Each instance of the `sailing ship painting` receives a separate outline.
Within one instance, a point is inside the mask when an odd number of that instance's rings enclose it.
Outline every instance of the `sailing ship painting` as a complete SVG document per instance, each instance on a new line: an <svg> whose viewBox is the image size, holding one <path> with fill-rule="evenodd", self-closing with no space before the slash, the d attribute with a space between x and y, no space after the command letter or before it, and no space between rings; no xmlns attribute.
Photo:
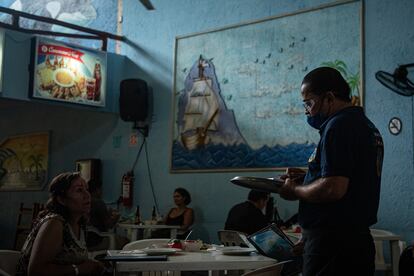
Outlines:
<svg viewBox="0 0 414 276"><path fill-rule="evenodd" d="M187 151L207 150L208 146L217 145L237 145L242 143L246 143L237 126L235 117L232 110L228 110L220 94L220 90L212 60L204 59L202 54L191 68L185 80L185 89L181 91L178 106L178 129L179 137L175 140Z"/></svg>
<svg viewBox="0 0 414 276"><path fill-rule="evenodd" d="M181 134L181 141L185 147L189 150L195 149L203 146L209 143L210 141L209 133L217 132L218 127L217 127L219 119L219 107L217 99L212 87L212 79L204 76L204 68L209 65L200 57L198 63L198 68L199 76L193 81L193 85L189 93L186 93L187 97L187 104L185 108L184 116L183 120L184 124Z"/></svg>
<svg viewBox="0 0 414 276"><path fill-rule="evenodd" d="M251 147L241 133L233 110L228 109L222 95L213 61L200 55L186 75L184 82L184 88L179 93L177 107L175 134L172 146L172 169L177 171L196 170L236 170L250 168L273 168L279 164L297 165L297 158L293 158L290 164L288 157L299 151L303 153L303 145L291 144L286 147L278 145L272 147L266 146L256 149ZM314 145L306 145L305 151L311 152ZM306 164L307 153L301 159L301 164Z"/></svg>
<svg viewBox="0 0 414 276"><path fill-rule="evenodd" d="M320 138L318 132L308 126L300 95L300 84L304 76L311 70L322 65L337 68L352 87L352 99L354 104L360 104L363 97L362 85L359 70L362 63L361 44L354 41L361 41L361 2L354 2L328 5L323 8L314 8L280 17L273 17L263 20L224 27L199 33L180 36L176 38L175 48L171 153L170 172L243 171L264 171L283 170L288 167L307 167L308 161ZM316 25L322 27L323 31L311 27ZM312 22L304 25L297 22Z"/></svg>

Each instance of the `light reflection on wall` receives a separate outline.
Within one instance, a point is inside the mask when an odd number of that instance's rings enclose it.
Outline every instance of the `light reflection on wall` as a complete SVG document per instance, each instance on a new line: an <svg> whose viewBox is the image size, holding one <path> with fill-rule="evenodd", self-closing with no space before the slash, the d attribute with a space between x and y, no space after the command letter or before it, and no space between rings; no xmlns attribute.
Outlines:
<svg viewBox="0 0 414 276"><path fill-rule="evenodd" d="M4 29L1 29L0 27L0 93L2 92L2 88L3 70L3 57L4 41L4 37L5 33Z"/></svg>

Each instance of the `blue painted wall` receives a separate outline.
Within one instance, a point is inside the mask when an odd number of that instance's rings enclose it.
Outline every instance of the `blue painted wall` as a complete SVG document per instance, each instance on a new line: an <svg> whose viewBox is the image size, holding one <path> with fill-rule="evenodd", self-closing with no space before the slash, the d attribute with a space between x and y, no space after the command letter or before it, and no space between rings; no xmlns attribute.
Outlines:
<svg viewBox="0 0 414 276"><path fill-rule="evenodd" d="M222 228L229 208L236 203L245 199L248 190L230 184L228 180L236 175L273 176L272 172L170 174L169 169L171 126L173 59L175 37L271 16L284 14L332 2L319 0L306 1L238 0L177 0L173 1L151 0L157 10L148 12L137 0L123 0L123 34L134 43L123 44L122 53L140 68L129 70L119 70L122 78L137 77L146 80L154 91L154 115L148 139L148 153L152 182L163 215L173 205L172 194L174 189L179 186L187 188L193 196L192 206L196 211L196 220L194 238L200 238L217 243L216 231ZM375 227L391 230L409 241L414 239L413 207L414 203L414 167L413 136L414 98L403 97L391 92L376 81L374 75L377 70L393 71L397 64L412 63L414 54L413 42L414 4L413 0L365 0L365 106L366 112L383 134L385 145L385 155L379 221ZM51 167L50 177L61 170L73 170L75 159L88 157L101 158L103 162L104 198L108 201L115 201L120 193L120 180L123 173L131 168L139 147L128 147L128 137L133 132L131 123L122 122L116 114L108 114L44 104L0 100L0 139L13 134L47 130L52 130ZM47 192L0 192L0 247L11 247L18 203L22 201L30 202L47 198ZM153 202L145 154L141 154L135 170L134 204L140 204L144 220L150 217ZM387 131L388 120L394 116L400 117L403 122L403 132L398 136L393 136ZM285 201L275 196L284 219L296 212L297 203ZM119 148L114 142L117 138L121 141ZM10 63L10 69L17 73L16 68ZM6 86L15 87L6 80ZM113 82L114 88L120 83Z"/></svg>

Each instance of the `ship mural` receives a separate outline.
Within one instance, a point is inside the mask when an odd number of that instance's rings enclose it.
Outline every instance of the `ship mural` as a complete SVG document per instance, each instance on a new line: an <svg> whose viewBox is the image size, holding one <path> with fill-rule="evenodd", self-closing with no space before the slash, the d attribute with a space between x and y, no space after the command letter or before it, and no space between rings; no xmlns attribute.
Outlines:
<svg viewBox="0 0 414 276"><path fill-rule="evenodd" d="M178 126L179 140L182 145L188 150L193 150L202 148L209 144L236 145L242 143L246 143L237 126L235 117L232 111L227 109L223 100L220 94L220 90L215 73L214 65L211 60L204 59L201 55L192 67L185 80L185 89L181 92L179 100Z"/></svg>
<svg viewBox="0 0 414 276"><path fill-rule="evenodd" d="M308 125L300 96L300 87L303 77L311 70L322 65L337 68L348 82L352 90L352 104L361 105L363 101L363 85L360 73L360 64L363 64L361 42L361 26L363 21L360 15L362 8L360 1L347 3L335 4L312 8L284 16L271 17L257 21L222 27L204 32L179 36L175 42L172 128L170 172L243 171L266 171L283 170L287 167L307 167L309 159L320 138L319 133ZM323 31L311 27L316 25L321 27ZM304 25L297 22L312 22Z"/></svg>
<svg viewBox="0 0 414 276"><path fill-rule="evenodd" d="M200 55L198 59L194 62L184 80L184 88L178 94L178 99L176 121L176 131L172 146L172 169L178 171L209 170L238 170L252 168L267 168L271 169L282 165L289 166L306 165L308 157L315 147L314 143L279 145L270 146L266 145L259 148L251 147L240 131L233 110L228 109L222 96L220 86L213 61Z"/></svg>

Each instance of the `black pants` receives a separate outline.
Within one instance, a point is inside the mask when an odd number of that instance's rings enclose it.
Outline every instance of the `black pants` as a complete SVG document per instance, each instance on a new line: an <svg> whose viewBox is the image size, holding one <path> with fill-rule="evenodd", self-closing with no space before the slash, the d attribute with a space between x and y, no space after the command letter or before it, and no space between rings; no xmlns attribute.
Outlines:
<svg viewBox="0 0 414 276"><path fill-rule="evenodd" d="M303 259L303 276L370 276L374 275L375 269L375 246L371 235L368 228L362 231L346 231L342 230L334 231L327 230L321 231L304 231L303 235L305 243Z"/></svg>

